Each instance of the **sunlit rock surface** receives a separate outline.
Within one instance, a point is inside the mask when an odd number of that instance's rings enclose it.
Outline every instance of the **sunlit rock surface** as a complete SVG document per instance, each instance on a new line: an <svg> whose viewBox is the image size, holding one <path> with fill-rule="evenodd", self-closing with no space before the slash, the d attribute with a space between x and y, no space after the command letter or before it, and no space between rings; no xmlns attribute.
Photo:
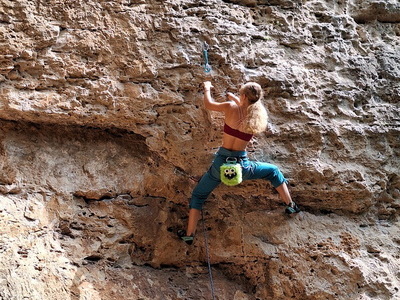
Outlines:
<svg viewBox="0 0 400 300"><path fill-rule="evenodd" d="M207 236L216 298L240 300L272 299L400 299L400 176L399 148L400 129L400 4L394 0L293 1L287 0L176 1L124 0L114 1L0 0L0 299L212 299L205 242ZM272 162L280 167L289 181L292 195L303 211L294 217L285 216L277 194L267 182L252 181L233 188L221 186L209 197L194 245L190 247L176 239L175 231L186 225L188 199L197 180L207 169L220 143L223 118L220 114L207 112L203 107L201 83L212 79L215 99L224 102L226 92L234 92L247 80L260 82L266 93L264 101L270 116L269 131L254 138L248 150L252 159ZM202 42L208 42L211 75L203 72Z"/></svg>

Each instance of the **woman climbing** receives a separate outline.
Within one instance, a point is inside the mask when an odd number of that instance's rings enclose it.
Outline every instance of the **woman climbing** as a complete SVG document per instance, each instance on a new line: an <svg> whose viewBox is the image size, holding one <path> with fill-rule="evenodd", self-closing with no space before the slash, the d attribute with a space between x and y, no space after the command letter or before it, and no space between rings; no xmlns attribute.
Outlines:
<svg viewBox="0 0 400 300"><path fill-rule="evenodd" d="M285 212L289 214L296 213L300 211L299 207L292 201L286 182L286 180L277 166L267 163L250 161L245 150L248 143L254 134L265 131L267 126L268 116L265 108L262 103L263 92L261 87L258 83L250 82L245 84L239 89L239 98L231 93L227 93L229 101L221 103L215 102L211 95L211 88L213 88L211 82L207 81L204 84L204 104L206 109L214 111L223 112L225 116L224 132L223 136L222 143L210 168L203 176L193 191L190 203L189 218L186 232L183 230L178 231L178 236L188 244L192 244L198 221L200 217L203 204L209 195L222 181L229 185L235 185L239 183L243 180L258 179L264 179L269 180L276 189L286 206Z"/></svg>

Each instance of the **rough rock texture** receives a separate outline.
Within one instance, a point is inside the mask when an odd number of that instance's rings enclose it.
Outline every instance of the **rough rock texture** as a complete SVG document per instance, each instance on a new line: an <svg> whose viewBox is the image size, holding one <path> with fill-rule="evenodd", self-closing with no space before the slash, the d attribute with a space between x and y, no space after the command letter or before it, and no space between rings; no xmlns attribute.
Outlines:
<svg viewBox="0 0 400 300"><path fill-rule="evenodd" d="M257 181L244 183L238 188L218 187L207 203L204 216L217 299L400 299L400 161L400 3L395 0L296 1L292 0L217 0L183 1L120 0L116 1L0 0L0 299L211 299L202 221L194 245L189 247L175 238L175 231L186 224L187 201L198 177L206 170L220 142L222 120L220 114L206 112L202 105L201 81L211 79L215 86L215 97L223 102L226 91L236 92L239 85L248 80L258 81L266 91L265 103L270 115L270 132L256 137L249 148L251 158L276 163L289 179L292 195L304 211L293 218L284 217L277 194L268 183ZM213 70L211 76L203 74L202 41L210 45L209 57Z"/></svg>

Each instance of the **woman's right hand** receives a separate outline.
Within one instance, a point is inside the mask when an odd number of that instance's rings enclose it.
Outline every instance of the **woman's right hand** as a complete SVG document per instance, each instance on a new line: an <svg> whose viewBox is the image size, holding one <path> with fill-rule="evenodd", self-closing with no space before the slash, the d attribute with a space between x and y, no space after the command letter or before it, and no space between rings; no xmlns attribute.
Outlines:
<svg viewBox="0 0 400 300"><path fill-rule="evenodd" d="M206 81L202 84L204 84L204 89L207 90L211 90L212 87L213 89L213 86L211 82L210 81Z"/></svg>

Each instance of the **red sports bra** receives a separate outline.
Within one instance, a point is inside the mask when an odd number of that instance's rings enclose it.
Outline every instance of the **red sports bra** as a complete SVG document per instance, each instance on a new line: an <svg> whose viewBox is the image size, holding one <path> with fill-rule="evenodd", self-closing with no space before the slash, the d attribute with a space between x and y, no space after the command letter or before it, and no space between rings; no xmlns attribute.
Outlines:
<svg viewBox="0 0 400 300"><path fill-rule="evenodd" d="M253 136L253 134L250 134L242 132L236 129L231 128L230 126L225 123L224 126L224 133L228 134L232 136L240 139L246 141L250 141L250 140Z"/></svg>

